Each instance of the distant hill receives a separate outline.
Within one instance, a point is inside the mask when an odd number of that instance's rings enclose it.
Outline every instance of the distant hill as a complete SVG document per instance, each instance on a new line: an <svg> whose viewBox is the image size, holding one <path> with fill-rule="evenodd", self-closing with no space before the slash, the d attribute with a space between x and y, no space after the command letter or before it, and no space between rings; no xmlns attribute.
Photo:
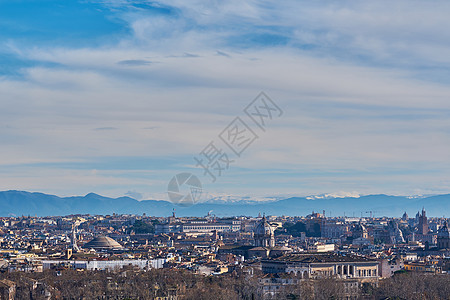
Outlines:
<svg viewBox="0 0 450 300"><path fill-rule="evenodd" d="M382 195L370 195L357 198L336 198L310 199L299 197L267 202L251 202L241 201L226 203L207 202L188 207L180 207L167 201L149 200L139 201L129 197L110 198L91 193L84 196L62 197L40 193L34 193L22 191L2 191L0 195L0 216L19 216L23 215L52 216L75 214L141 214L145 213L151 216L169 216L175 208L178 216L204 216L210 211L219 217L228 216L250 215L255 216L264 213L268 215L278 215L303 216L309 214L313 211L321 213L324 209L327 216L369 216L371 211L373 216L395 216L400 217L406 210L410 217L414 217L417 211L425 207L429 216L450 216L450 195L441 195L418 198Z"/></svg>

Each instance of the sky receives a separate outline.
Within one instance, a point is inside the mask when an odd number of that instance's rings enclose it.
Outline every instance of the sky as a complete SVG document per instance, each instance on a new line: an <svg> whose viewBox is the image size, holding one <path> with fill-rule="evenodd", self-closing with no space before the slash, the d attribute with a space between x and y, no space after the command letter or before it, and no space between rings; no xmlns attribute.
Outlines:
<svg viewBox="0 0 450 300"><path fill-rule="evenodd" d="M111 197L130 196L137 199L167 199L168 183L175 174L190 173L198 177L203 187L203 199L265 199L326 194L339 196L368 194L421 195L450 193L450 34L449 1L394 1L238 1L42 0L0 0L0 190L21 190L45 192L61 196L82 195L92 192ZM238 116L257 138L238 156L219 138ZM214 181L196 161L211 142L232 161ZM268 120L263 131L243 111L263 91L280 110Z"/></svg>

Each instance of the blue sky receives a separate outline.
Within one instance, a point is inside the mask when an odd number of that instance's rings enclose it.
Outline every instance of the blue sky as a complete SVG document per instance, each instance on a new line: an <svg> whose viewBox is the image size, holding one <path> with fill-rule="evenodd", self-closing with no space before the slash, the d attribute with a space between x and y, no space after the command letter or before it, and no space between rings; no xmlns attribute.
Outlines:
<svg viewBox="0 0 450 300"><path fill-rule="evenodd" d="M450 63L449 2L436 0L432 5L418 1L379 1L371 3L348 1L226 1L130 1L120 0L88 1L24 1L0 1L0 137L2 141L0 168L0 188L39 191L65 196L93 192L109 196L133 195L138 198L166 199L167 182L178 172L190 172L198 175L205 187L205 197L253 197L257 199L330 193L345 195L380 193L402 195L450 193L450 117ZM228 125L237 116L245 117L243 110L261 91L265 91L285 112L272 121L265 132L258 132L259 137L213 184L195 165L194 157Z"/></svg>

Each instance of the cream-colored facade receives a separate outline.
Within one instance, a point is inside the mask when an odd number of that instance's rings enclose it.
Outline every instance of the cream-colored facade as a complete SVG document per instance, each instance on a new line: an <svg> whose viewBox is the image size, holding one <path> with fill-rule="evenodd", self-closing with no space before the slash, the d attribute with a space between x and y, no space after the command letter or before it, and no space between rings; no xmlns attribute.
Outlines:
<svg viewBox="0 0 450 300"><path fill-rule="evenodd" d="M311 254L290 254L274 259L262 260L262 270L266 273L288 273L295 274L303 278L311 278L332 277L345 279L356 278L375 278L379 277L378 271L379 267L379 262L357 257L331 255Z"/></svg>

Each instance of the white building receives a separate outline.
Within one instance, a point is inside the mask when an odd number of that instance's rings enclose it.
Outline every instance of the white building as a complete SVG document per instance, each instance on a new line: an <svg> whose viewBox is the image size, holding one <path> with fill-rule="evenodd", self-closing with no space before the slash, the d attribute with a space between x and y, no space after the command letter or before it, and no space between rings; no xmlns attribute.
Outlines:
<svg viewBox="0 0 450 300"><path fill-rule="evenodd" d="M44 271L59 265L69 266L74 269L97 270L106 270L110 271L122 268L128 266L133 266L138 267L141 269L152 269L150 268L158 269L163 268L163 264L168 260L166 259L154 259L150 260L122 260L102 261L98 261L94 260L90 261L78 260L80 261L56 260L43 260L42 262Z"/></svg>
<svg viewBox="0 0 450 300"><path fill-rule="evenodd" d="M333 254L288 254L277 258L267 259L261 261L262 271L266 273L291 273L300 275L303 278L311 278L334 277L343 279L354 278L379 278L379 262L356 256L341 256Z"/></svg>
<svg viewBox="0 0 450 300"><path fill-rule="evenodd" d="M316 253L333 252L335 249L335 245L333 244L322 244L316 243L312 245L308 245L308 246L307 250L310 252Z"/></svg>
<svg viewBox="0 0 450 300"><path fill-rule="evenodd" d="M241 226L239 220L231 220L221 220L216 222L200 221L193 221L186 223L181 224L181 232L186 233L212 233L213 231L222 232L235 232L240 231Z"/></svg>

